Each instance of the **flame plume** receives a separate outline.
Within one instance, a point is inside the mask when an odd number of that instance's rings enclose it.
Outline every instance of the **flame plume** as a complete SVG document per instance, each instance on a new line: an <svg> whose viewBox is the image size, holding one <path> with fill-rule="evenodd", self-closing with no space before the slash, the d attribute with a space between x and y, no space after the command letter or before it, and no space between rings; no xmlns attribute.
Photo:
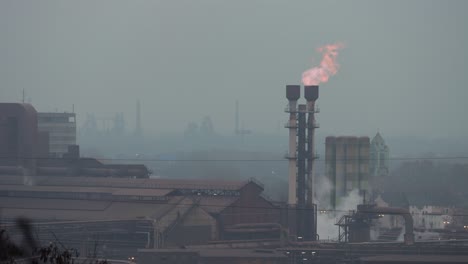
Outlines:
<svg viewBox="0 0 468 264"><path fill-rule="evenodd" d="M337 73L339 68L339 64L337 62L338 51L345 46L341 43L336 43L323 46L318 48L317 51L322 54L322 59L319 66L314 67L306 71L302 75L302 81L304 85L318 85L321 83L327 82L329 78Z"/></svg>

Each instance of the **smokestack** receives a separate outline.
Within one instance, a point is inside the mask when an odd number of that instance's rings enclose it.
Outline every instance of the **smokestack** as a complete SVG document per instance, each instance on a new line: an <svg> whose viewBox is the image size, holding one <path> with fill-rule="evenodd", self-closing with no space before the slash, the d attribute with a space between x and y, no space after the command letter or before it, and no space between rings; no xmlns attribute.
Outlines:
<svg viewBox="0 0 468 264"><path fill-rule="evenodd" d="M319 94L319 86L315 85L311 86L304 86L304 96L307 101L307 114L308 112L307 122L307 180L306 184L307 188L307 205L313 205L313 197L314 175L313 162L315 158L316 160L314 145L315 128L318 128L318 125L315 120L315 112L317 111L315 108L315 102L318 98Z"/></svg>
<svg viewBox="0 0 468 264"><path fill-rule="evenodd" d="M290 226L290 231L295 234L298 240L309 241L316 240L317 223L316 218L316 206L313 202L313 160L316 158L314 152L314 130L317 126L314 116L315 111L315 102L318 98L318 86L314 85L304 86L304 94L308 104L297 105L297 101L300 96L300 86L296 85L288 85L286 88L286 96L289 101L289 105L286 112L290 113L288 124L286 126L289 130L289 151L288 155L289 163L289 187L288 200L289 208L293 210L288 216L290 215L289 222L294 224Z"/></svg>
<svg viewBox="0 0 468 264"><path fill-rule="evenodd" d="M300 97L300 85L286 85L286 97L289 102L288 109L287 107L286 112L290 113L288 122L286 126L289 130L289 151L287 157L289 159L288 180L288 204L293 205L297 204L297 197L296 193L297 187L297 174L296 145L297 123L297 101Z"/></svg>
<svg viewBox="0 0 468 264"><path fill-rule="evenodd" d="M298 237L302 237L303 240L310 240L307 230L310 223L308 220L308 213L311 212L306 209L307 184L306 169L307 152L306 148L307 144L306 135L306 130L307 124L306 119L307 109L307 105L303 104L299 104L298 107L297 121L298 126L297 131L297 177L296 175L297 182L296 197L297 195L296 214L296 232Z"/></svg>
<svg viewBox="0 0 468 264"><path fill-rule="evenodd" d="M319 86L317 85L312 85L308 86L304 86L304 96L308 103L309 102L311 101L314 102L318 99L319 93Z"/></svg>
<svg viewBox="0 0 468 264"><path fill-rule="evenodd" d="M235 135L238 135L239 133L239 103L237 99L235 102Z"/></svg>
<svg viewBox="0 0 468 264"><path fill-rule="evenodd" d="M136 136L141 136L142 132L141 121L141 111L140 100L137 100L136 107L136 125L135 132Z"/></svg>
<svg viewBox="0 0 468 264"><path fill-rule="evenodd" d="M310 85L308 86L304 86L304 96L307 102L307 151L306 153L307 157L306 188L306 202L307 213L305 219L307 224L305 227L305 237L311 240L316 240L317 229L316 206L314 203L314 185L315 181L314 174L314 160L316 159L314 142L315 134L315 128L319 128L315 118L315 113L319 111L315 108L315 102L318 98L319 93L319 89L318 85Z"/></svg>

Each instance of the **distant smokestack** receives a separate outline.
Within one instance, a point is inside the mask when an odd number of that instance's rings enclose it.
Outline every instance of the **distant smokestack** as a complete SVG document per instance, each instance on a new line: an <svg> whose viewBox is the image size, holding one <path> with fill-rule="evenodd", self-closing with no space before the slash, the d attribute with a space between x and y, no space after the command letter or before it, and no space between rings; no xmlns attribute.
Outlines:
<svg viewBox="0 0 468 264"><path fill-rule="evenodd" d="M239 133L239 103L237 99L235 102L235 135L238 135Z"/></svg>
<svg viewBox="0 0 468 264"><path fill-rule="evenodd" d="M141 136L142 134L141 117L141 109L140 100L137 100L136 107L136 122L135 135L137 136Z"/></svg>
<svg viewBox="0 0 468 264"><path fill-rule="evenodd" d="M286 126L289 130L289 148L288 157L289 161L288 178L289 181L288 186L288 204L293 205L297 204L297 197L296 193L297 187L297 166L296 145L297 123L297 101L300 97L300 85L286 85L286 97L289 102L286 112L290 113L288 122Z"/></svg>

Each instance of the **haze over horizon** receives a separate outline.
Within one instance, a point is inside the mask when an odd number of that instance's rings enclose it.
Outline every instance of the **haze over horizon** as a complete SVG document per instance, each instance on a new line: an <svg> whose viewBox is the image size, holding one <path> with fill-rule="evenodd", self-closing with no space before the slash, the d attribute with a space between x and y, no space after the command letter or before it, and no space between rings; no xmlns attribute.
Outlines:
<svg viewBox="0 0 468 264"><path fill-rule="evenodd" d="M282 2L278 1L222 2L204 0L171 2L135 1L84 1L66 2L44 1L0 1L0 102L21 101L22 88L38 111L70 111L74 103L80 126L88 113L95 113L99 117L112 117L117 112L124 112L128 129L134 129L136 100L141 100L143 125L146 134L157 134L184 130L188 123L210 116L218 133L232 133L234 126L234 102L239 99L241 120L246 127L258 133L287 133L287 129L277 129L288 120L283 110L287 102L284 91L286 84L301 84L301 73L317 64L320 58L315 49L322 45L342 40L345 45L338 58L341 70L326 83L321 85L318 104L322 112L317 116L323 134L348 135L374 135L378 130L388 137L411 137L462 140L468 133L468 124L465 120L468 77L466 73L468 57L468 32L463 27L468 24L466 1L318 1Z"/></svg>

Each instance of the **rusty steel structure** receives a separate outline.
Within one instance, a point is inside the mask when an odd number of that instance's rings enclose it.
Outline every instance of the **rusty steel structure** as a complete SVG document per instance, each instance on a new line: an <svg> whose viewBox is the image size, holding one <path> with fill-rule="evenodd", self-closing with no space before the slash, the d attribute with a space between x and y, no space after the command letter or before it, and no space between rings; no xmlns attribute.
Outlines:
<svg viewBox="0 0 468 264"><path fill-rule="evenodd" d="M339 241L349 243L347 242L355 243L370 242L370 230L373 220L379 218L383 215L398 215L404 218L405 226L405 233L403 237L405 245L412 245L415 241L414 234L413 219L411 214L408 209L395 207L379 207L374 204L361 204L357 206L357 210L351 214L345 215L344 214L336 224L339 228Z"/></svg>

